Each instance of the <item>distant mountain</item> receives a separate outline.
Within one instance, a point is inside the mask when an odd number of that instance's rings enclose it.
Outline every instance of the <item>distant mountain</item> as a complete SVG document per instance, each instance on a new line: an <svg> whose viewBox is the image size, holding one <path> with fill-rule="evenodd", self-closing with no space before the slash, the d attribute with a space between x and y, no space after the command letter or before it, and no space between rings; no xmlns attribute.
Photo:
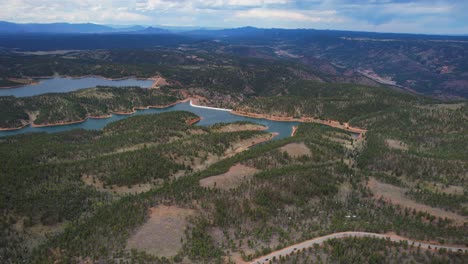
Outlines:
<svg viewBox="0 0 468 264"><path fill-rule="evenodd" d="M132 32L134 33L141 34L165 34L172 33L168 30L159 28L150 27L148 27L142 30Z"/></svg>
<svg viewBox="0 0 468 264"><path fill-rule="evenodd" d="M184 34L194 36L199 36L215 38L225 38L231 40L241 40L250 39L254 37L256 41L260 40L265 41L286 40L290 41L297 40L308 42L314 40L322 41L326 39L347 38L361 38L384 39L415 40L466 40L466 36L460 35L446 36L448 35L433 35L417 34L395 33L385 33L361 31L326 30L320 29L305 29L261 28L249 27L219 29L201 29L184 32Z"/></svg>
<svg viewBox="0 0 468 264"><path fill-rule="evenodd" d="M110 27L116 30L123 31L138 31L143 30L147 27L139 25L115 25L109 24L104 26Z"/></svg>
<svg viewBox="0 0 468 264"><path fill-rule="evenodd" d="M43 24L18 24L0 21L0 45L6 48L33 51L37 50L100 49L175 47L182 45L191 45L195 48L227 53L239 56L272 59L277 58L299 62L319 72L325 72L331 76L339 76L332 81L371 84L375 83L392 84L397 87L445 99L468 98L468 79L466 73L468 69L468 36L445 36L414 34L382 33L332 30L263 28L247 27L228 29L203 29L197 28L187 31L157 27L125 26L107 26L92 24L69 24L65 23ZM50 34L56 34L51 39Z"/></svg>
<svg viewBox="0 0 468 264"><path fill-rule="evenodd" d="M158 28L160 28L168 30L172 32L184 32L200 30L219 30L224 28L216 27L206 27L188 26L173 26L157 25Z"/></svg>
<svg viewBox="0 0 468 264"><path fill-rule="evenodd" d="M263 32L268 29L263 29L252 27L244 27L240 28L220 29L211 30L203 29L201 29L193 30L185 33L192 35L198 35L214 37L230 37L235 36L254 35L258 35L258 34Z"/></svg>
<svg viewBox="0 0 468 264"><path fill-rule="evenodd" d="M157 47L175 47L179 45L193 43L196 39L185 36L176 34L164 34L164 37L159 36L162 34L138 34L125 32L123 33L87 34L42 34L0 34L0 46L10 49L16 49L24 51L40 51L63 50L82 50L105 49L135 49Z"/></svg>
<svg viewBox="0 0 468 264"><path fill-rule="evenodd" d="M23 30L24 30L20 25L3 21L0 21L0 32L5 33L9 33L20 32Z"/></svg>
<svg viewBox="0 0 468 264"><path fill-rule="evenodd" d="M77 24L67 23L60 23L40 24L34 23L22 24L0 21L0 34L4 33L13 34L43 33L57 34L98 33L118 33L141 34L167 34L171 32L166 29L151 27L145 27L137 25L131 26L121 26L101 25L90 23Z"/></svg>
<svg viewBox="0 0 468 264"><path fill-rule="evenodd" d="M106 26L89 23L76 24L64 23L59 23L41 24L37 23L19 24L8 22L1 21L0 24L0 33L96 33L111 32L116 31L116 29Z"/></svg>

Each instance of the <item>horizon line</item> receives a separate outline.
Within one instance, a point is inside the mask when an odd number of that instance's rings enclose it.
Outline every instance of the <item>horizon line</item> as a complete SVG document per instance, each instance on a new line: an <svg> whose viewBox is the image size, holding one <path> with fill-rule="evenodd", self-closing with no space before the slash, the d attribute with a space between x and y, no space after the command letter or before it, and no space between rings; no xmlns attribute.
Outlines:
<svg viewBox="0 0 468 264"><path fill-rule="evenodd" d="M116 24L102 24L94 22L65 22L67 21L59 22L15 22L3 20L0 20L0 22L21 25L26 25L30 24L43 25L64 24L73 25L94 25L107 27L118 30L134 27L155 28L165 29L174 28L195 28L192 30L200 30L213 31L220 30L239 29L248 28L270 30L306 30L329 31L338 31L347 32L364 33L387 34L413 35L434 36L464 37L468 37L468 33L455 34L433 33L414 33L386 31L353 30L345 29L321 28L313 28L301 27L293 28L271 27L260 27L247 25L235 27L215 27L191 25L159 25L137 24L124 24L120 25ZM52 34L92 34L109 33L108 32L101 32L37 32L17 32L13 34L47 33ZM0 34L5 34L5 32L0 32ZM137 31L128 31L132 33ZM118 32L113 32L117 34Z"/></svg>

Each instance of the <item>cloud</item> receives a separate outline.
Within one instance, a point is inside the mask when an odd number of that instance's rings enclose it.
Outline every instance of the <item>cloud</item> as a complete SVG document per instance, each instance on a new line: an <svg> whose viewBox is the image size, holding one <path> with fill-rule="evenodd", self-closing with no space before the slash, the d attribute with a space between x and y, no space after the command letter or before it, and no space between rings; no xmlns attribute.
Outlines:
<svg viewBox="0 0 468 264"><path fill-rule="evenodd" d="M335 17L336 11L331 10L321 11L294 11L271 9L252 9L245 11L239 11L235 13L234 17L237 18L261 19L276 20L290 20L310 22L325 22L338 21L338 18Z"/></svg>
<svg viewBox="0 0 468 264"><path fill-rule="evenodd" d="M69 22L80 23L84 22L105 23L141 23L150 22L151 18L144 14L139 13L124 6L112 6L112 1L107 0L99 1L80 0L64 1L32 0L0 0L0 4L2 8L0 12L0 20L4 20L18 22L36 22L40 23L55 22Z"/></svg>
<svg viewBox="0 0 468 264"><path fill-rule="evenodd" d="M141 0L136 3L138 9L141 10L151 11L156 10L167 10L172 8L195 9L241 9L262 7L274 5L282 5L290 3L293 0Z"/></svg>
<svg viewBox="0 0 468 264"><path fill-rule="evenodd" d="M290 0L210 0L206 1L199 1L206 4L206 6L216 6L233 7L237 6L252 7L256 7L269 5L280 4L286 4L290 2Z"/></svg>
<svg viewBox="0 0 468 264"><path fill-rule="evenodd" d="M423 21L423 17L432 17L432 20L453 15L457 8L461 5L461 1L421 0L326 0L319 5L322 7L335 7L339 15L358 22L363 21L376 26L383 25L392 22L403 23ZM307 7L312 8L312 6Z"/></svg>
<svg viewBox="0 0 468 264"><path fill-rule="evenodd" d="M392 3L386 5L382 12L397 15L438 15L447 14L453 11L454 6L450 3L440 4L442 3L431 5L420 3Z"/></svg>
<svg viewBox="0 0 468 264"><path fill-rule="evenodd" d="M97 0L69 0L65 1L51 0L0 0L0 20L19 22L91 22L107 24L132 24L155 25L167 24L184 26L191 25L210 27L235 27L249 25L263 27L286 27L344 29L382 31L431 33L461 33L468 34L468 1L460 0Z"/></svg>

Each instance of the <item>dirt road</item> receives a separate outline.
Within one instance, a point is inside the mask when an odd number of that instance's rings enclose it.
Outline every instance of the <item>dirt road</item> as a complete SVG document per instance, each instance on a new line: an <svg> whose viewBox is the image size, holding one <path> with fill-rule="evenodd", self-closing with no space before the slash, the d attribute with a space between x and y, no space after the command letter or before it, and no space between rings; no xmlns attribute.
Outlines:
<svg viewBox="0 0 468 264"><path fill-rule="evenodd" d="M267 263L274 258L275 256L277 260L280 256L285 256L290 254L293 252L297 252L307 248L311 247L315 244L323 244L327 240L335 238L360 237L387 238L394 242L407 241L409 246L414 243L415 248L419 246L423 249L434 250L442 249L446 249L449 251L468 251L467 247L460 246L442 245L431 244L417 241L406 238L392 234L382 234L363 232L357 232L351 231L347 232L336 233L325 236L312 239L275 251L267 255L258 258L250 262L252 264L260 264Z"/></svg>

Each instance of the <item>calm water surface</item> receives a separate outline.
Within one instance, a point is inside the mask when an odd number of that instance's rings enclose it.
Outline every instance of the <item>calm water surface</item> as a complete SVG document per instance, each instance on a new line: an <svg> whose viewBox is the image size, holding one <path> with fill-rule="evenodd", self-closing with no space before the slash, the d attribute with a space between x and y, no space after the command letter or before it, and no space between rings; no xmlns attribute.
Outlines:
<svg viewBox="0 0 468 264"><path fill-rule="evenodd" d="M272 121L264 119L257 119L233 115L230 112L199 108L193 107L188 103L181 103L165 109L156 109L140 110L131 115L120 115L114 114L112 117L104 119L89 119L84 122L76 124L45 127L39 127L37 128L29 126L19 130L9 131L0 131L0 136L6 136L26 133L39 132L55 133L75 129L100 130L109 123L135 115L148 114L154 114L172 111L177 111L182 110L191 112L203 118L197 125L206 126L222 122L227 123L239 121L248 121L267 126L269 132L275 132L280 134L274 139L278 139L290 136L292 130L292 126L297 126L298 122L288 122ZM42 79L39 84L33 85L27 85L18 88L4 89L0 89L0 96L7 96L12 95L18 97L32 96L46 93L59 92L68 92L100 85L115 86L119 87L130 86L150 87L154 81L148 80L129 79L121 80L109 80L97 77L72 78L60 77L48 79Z"/></svg>
<svg viewBox="0 0 468 264"><path fill-rule="evenodd" d="M249 121L269 127L267 131L279 133L279 135L274 139L278 139L290 136L293 126L297 126L299 122L290 122L272 121L264 119L258 119L245 117L234 115L229 112L192 107L189 102L185 103L181 103L171 107L163 109L158 109L138 110L135 114L129 115L121 115L113 114L112 117L104 119L89 119L84 122L76 124L56 126L46 127L33 127L29 126L19 130L9 131L0 131L0 136L4 136L35 132L46 132L51 133L77 129L97 130L101 129L111 122L127 118L131 116L145 114L154 114L172 111L189 111L203 118L197 125L206 126L222 122L227 123L239 121Z"/></svg>
<svg viewBox="0 0 468 264"><path fill-rule="evenodd" d="M0 96L9 96L24 97L38 95L48 93L62 93L74 91L79 89L95 87L96 86L113 86L117 87L132 86L138 86L146 88L150 88L153 82L152 80L127 79L119 80L108 80L103 78L95 77L72 78L64 77L55 77L57 78L44 79L40 79L38 84L27 85L15 88L0 89Z"/></svg>

